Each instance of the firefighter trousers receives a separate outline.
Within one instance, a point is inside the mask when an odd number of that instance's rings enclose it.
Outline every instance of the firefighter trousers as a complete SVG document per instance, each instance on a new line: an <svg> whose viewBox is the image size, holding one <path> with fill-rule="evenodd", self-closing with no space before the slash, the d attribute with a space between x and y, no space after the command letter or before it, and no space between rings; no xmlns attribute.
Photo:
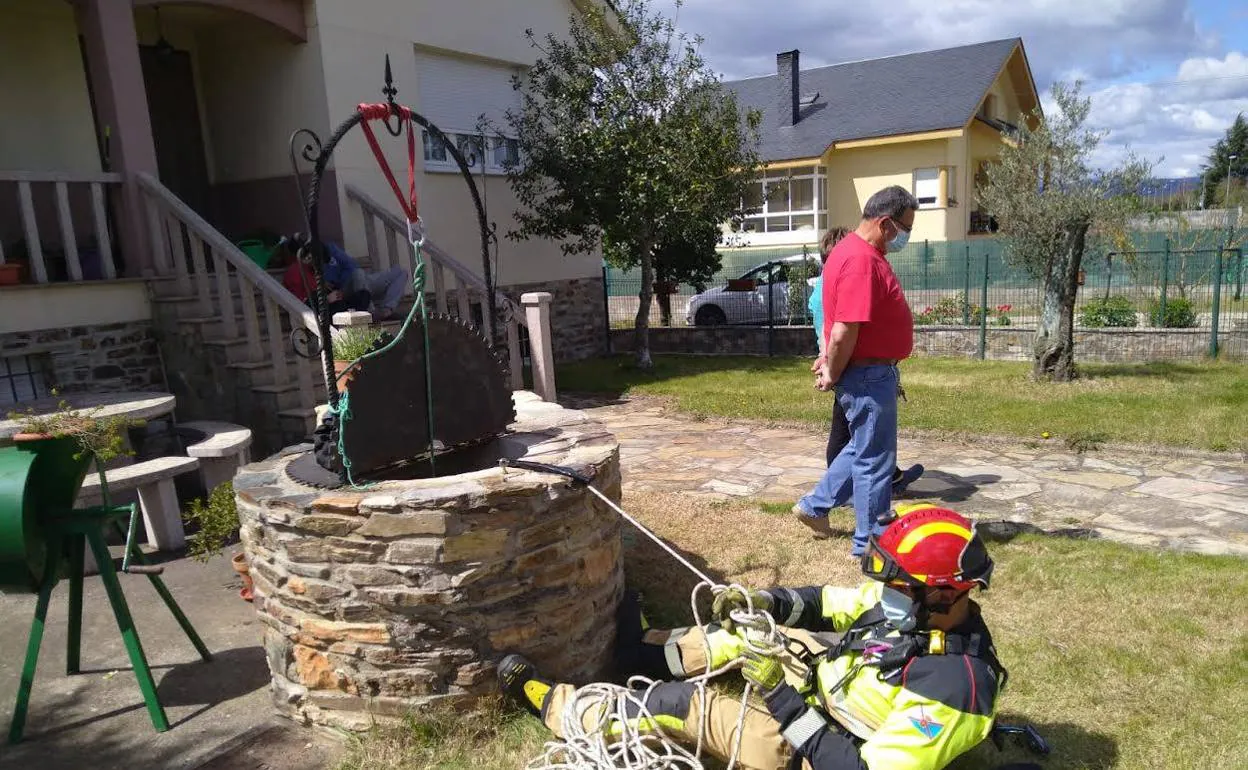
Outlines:
<svg viewBox="0 0 1248 770"><path fill-rule="evenodd" d="M738 724L742 725L737 760L742 770L783 770L792 767L792 747L783 739L779 724L764 707L754 702L746 704L743 722L741 701L738 695L719 693L709 687L702 689L686 681L661 682L650 690L638 689L633 692L639 700L644 696L646 709L655 719L643 721L638 709L630 705L630 723L644 733L654 733L655 722L665 735L692 750L704 721L703 750L723 761L727 761L737 740ZM738 636L712 624L706 627L646 631L643 645L662 648L671 674L676 677L692 677L721 666L739 655L744 643ZM577 688L562 683L553 689L544 709L544 721L548 728L562 738L562 712ZM789 683L800 687L806 680L807 665L787 652L779 656ZM782 631L791 638L798 639L816 654L828 646L828 642L799 629L786 629ZM579 716L585 730L594 730L602 718L602 705L593 704ZM803 759L799 767L809 769L809 764ZM707 641L712 652L708 661Z"/></svg>

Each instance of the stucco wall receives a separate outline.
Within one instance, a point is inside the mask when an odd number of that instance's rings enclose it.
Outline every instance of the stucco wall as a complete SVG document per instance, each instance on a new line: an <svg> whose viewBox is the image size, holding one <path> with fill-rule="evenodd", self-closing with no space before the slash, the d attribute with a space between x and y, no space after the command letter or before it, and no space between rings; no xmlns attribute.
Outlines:
<svg viewBox="0 0 1248 770"><path fill-rule="evenodd" d="M42 0L0 0L0 97L0 170L41 170L54 169L79 172L99 172L100 166L91 114L89 97L72 5L68 3Z"/></svg>
<svg viewBox="0 0 1248 770"><path fill-rule="evenodd" d="M535 57L523 34L528 27L538 34L566 32L568 19L575 7L567 0L538 0L534 2L501 4L487 0L465 0L454 4L420 0L378 0L363 5L349 0L316 0L317 27L324 56L323 65L330 123L337 125L362 101L380 101L384 58L389 54L400 101L413 107L420 103L416 45L483 57L502 63L526 65ZM598 276L601 262L597 257L564 257L556 244L546 241L514 243L501 236L514 227L515 201L504 176L489 176L484 182L478 177L490 219L497 222L500 237L498 262L499 284L508 285ZM431 239L474 272L481 273L479 238L468 188L458 175L423 172L418 144L417 183L421 213ZM338 146L335 162L338 183L357 185L398 213L398 207L361 133L354 131ZM361 217L355 206L347 205L344 214L345 245L356 254L366 251ZM390 164L400 176L406 172L406 144L382 132L380 138Z"/></svg>
<svg viewBox="0 0 1248 770"><path fill-rule="evenodd" d="M946 165L960 165L958 151L945 139L870 146L852 149L832 149L823 158L828 171L829 221L851 226L860 220L862 207L872 194L887 186L896 185L913 190L913 169ZM947 239L946 209L927 209L917 212L910 241ZM965 174L959 167L959 179Z"/></svg>

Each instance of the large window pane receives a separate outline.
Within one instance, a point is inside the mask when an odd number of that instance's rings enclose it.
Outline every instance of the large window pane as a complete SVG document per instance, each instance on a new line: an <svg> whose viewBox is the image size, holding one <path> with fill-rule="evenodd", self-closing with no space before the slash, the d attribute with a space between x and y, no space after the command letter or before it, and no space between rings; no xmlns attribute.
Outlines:
<svg viewBox="0 0 1248 770"><path fill-rule="evenodd" d="M793 179L790 184L791 196L791 207L793 211L797 211L810 210L814 208L814 178Z"/></svg>
<svg viewBox="0 0 1248 770"><path fill-rule="evenodd" d="M457 145L460 152L469 166L479 169L485 158L483 138L479 135L464 135L462 134L457 136Z"/></svg>
<svg viewBox="0 0 1248 770"><path fill-rule="evenodd" d="M815 230L815 219L813 214L807 214L805 215L792 215L792 230Z"/></svg>
<svg viewBox="0 0 1248 770"><path fill-rule="evenodd" d="M781 216L769 216L766 220L766 232L784 232L790 230L789 219L788 214Z"/></svg>
<svg viewBox="0 0 1248 770"><path fill-rule="evenodd" d="M426 161L447 162L447 155L446 146L441 140L434 137L427 131L422 131L423 137L424 158Z"/></svg>
<svg viewBox="0 0 1248 770"><path fill-rule="evenodd" d="M763 197L762 182L754 182L749 184L743 197L743 209L748 214L762 211Z"/></svg>
<svg viewBox="0 0 1248 770"><path fill-rule="evenodd" d="M780 181L778 182L768 182L767 187L768 200L767 200L768 212L785 212L790 209L789 192L789 185L788 181Z"/></svg>

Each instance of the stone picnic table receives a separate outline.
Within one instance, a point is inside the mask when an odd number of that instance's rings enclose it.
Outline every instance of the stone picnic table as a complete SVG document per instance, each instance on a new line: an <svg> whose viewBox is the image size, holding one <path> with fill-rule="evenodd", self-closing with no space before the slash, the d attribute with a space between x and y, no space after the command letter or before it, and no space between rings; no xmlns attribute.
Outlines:
<svg viewBox="0 0 1248 770"><path fill-rule="evenodd" d="M125 392L101 394L74 394L61 397L49 397L16 405L5 413L4 419L0 419L0 446L11 445L13 436L22 431L20 427L26 418L22 416L13 419L7 415L9 411L24 415L31 411L36 416L44 416L56 411L62 400L75 410L87 412L89 416L102 418L113 417L124 417L134 420L145 420L172 414L176 405L176 397L169 393L151 391L147 392Z"/></svg>

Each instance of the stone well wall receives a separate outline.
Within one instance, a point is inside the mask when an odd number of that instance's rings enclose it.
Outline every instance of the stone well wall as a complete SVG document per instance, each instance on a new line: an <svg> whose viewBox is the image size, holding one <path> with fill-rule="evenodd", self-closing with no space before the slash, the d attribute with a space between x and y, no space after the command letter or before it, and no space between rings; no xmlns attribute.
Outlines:
<svg viewBox="0 0 1248 770"><path fill-rule="evenodd" d="M383 482L364 490L319 490L291 480L285 468L308 449L300 447L241 469L235 480L237 500L278 711L299 721L353 729L367 728L373 716L392 717L432 700L464 700L495 691L495 663L505 652L522 652L559 679L585 683L602 677L613 654L614 614L623 586L619 519L599 498L557 476L494 467L444 478ZM528 393L516 394L518 421L501 441L504 454L594 472L596 487L617 502L620 494L618 446L611 434L581 413L545 403Z"/></svg>

